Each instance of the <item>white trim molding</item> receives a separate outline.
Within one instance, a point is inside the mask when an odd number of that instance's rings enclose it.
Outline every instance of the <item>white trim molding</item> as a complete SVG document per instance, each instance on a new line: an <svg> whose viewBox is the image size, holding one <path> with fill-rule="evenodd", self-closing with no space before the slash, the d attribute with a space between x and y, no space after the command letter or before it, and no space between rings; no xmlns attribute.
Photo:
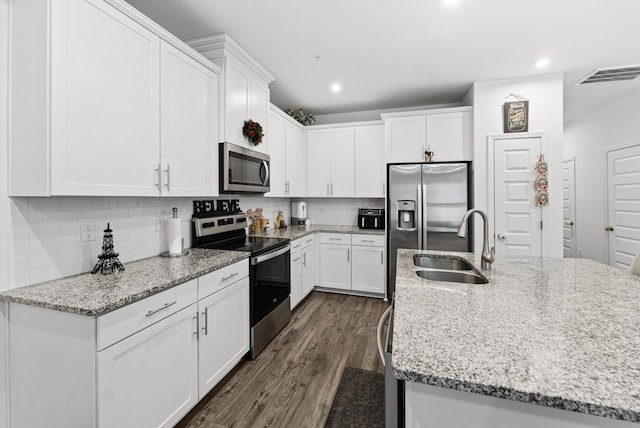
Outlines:
<svg viewBox="0 0 640 428"><path fill-rule="evenodd" d="M227 33L221 33L215 35L207 36L185 41L188 45L208 58L213 59L217 59L222 58L228 54L231 54L240 60L269 85L276 77L272 74L263 66L246 50Z"/></svg>

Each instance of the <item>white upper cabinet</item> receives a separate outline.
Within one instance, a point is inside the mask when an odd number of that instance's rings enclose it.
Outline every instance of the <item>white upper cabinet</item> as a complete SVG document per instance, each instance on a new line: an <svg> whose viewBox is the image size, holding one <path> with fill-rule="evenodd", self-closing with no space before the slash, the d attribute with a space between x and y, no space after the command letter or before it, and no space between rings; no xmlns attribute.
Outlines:
<svg viewBox="0 0 640 428"><path fill-rule="evenodd" d="M162 42L161 58L162 62L161 87L161 131L162 193L173 196L214 196L218 194L218 175L217 171L218 159L217 141L218 129L218 75L201 64L166 42Z"/></svg>
<svg viewBox="0 0 640 428"><path fill-rule="evenodd" d="M428 148L434 152L433 161L449 161L472 160L473 150L472 120L471 107L457 107L450 108L408 112L388 113L382 114L385 124L386 163L405 162L423 162L425 152Z"/></svg>
<svg viewBox="0 0 640 428"><path fill-rule="evenodd" d="M424 116L412 116L410 117L393 117L385 120L385 132L387 159L387 163L400 162L420 162L424 160L424 152L426 136L426 124Z"/></svg>
<svg viewBox="0 0 640 428"><path fill-rule="evenodd" d="M286 152L285 133L285 118L276 112L271 110L267 120L269 131L270 180L270 192L264 196L280 197L287 196Z"/></svg>
<svg viewBox="0 0 640 428"><path fill-rule="evenodd" d="M271 191L264 196L274 197L307 197L307 147L304 127L272 104L267 121L269 128L268 152L270 156L270 183Z"/></svg>
<svg viewBox="0 0 640 428"><path fill-rule="evenodd" d="M384 125L372 125L368 126L355 126L355 197L384 197L385 187L385 170L384 153L385 129Z"/></svg>
<svg viewBox="0 0 640 428"><path fill-rule="evenodd" d="M219 140L229 142L262 152L268 152L269 133L267 124L270 107L270 99L269 84L275 79L273 75L261 65L228 34L223 33L191 40L186 42L199 52L222 68L222 78L220 102L221 126ZM244 122L250 119L259 123L263 128L265 135L263 143L256 146L250 143L242 133Z"/></svg>
<svg viewBox="0 0 640 428"><path fill-rule="evenodd" d="M308 151L308 196L327 197L353 197L355 193L354 159L355 155L355 134L353 126L344 127L313 129L307 131Z"/></svg>
<svg viewBox="0 0 640 428"><path fill-rule="evenodd" d="M177 87L193 90L196 83L179 81L186 72L170 59L166 62L161 60L161 40L168 40L181 54L201 63L201 71L208 62L181 42L124 2L111 4L98 0L62 0L47 2L13 2L11 34L11 84L10 193L14 196L86 195L119 196L159 196L162 185L161 170L168 162L161 160L161 120L169 120L167 135L163 126L163 136L177 134L172 131L192 124L185 116L194 111L196 106L177 113L178 118L161 114L161 98L185 103ZM192 173L184 181L185 189L207 188L211 183L196 183ZM199 150L205 142L191 140L181 145L184 152ZM169 95L161 94L161 86L166 89L169 81L173 90ZM207 77L218 72L218 67L210 63ZM214 116L206 126L215 130L217 120ZM202 122L202 112L198 112L196 121ZM166 71L170 66L167 78L159 79ZM202 131L190 132L190 137L197 133L201 137ZM198 182L206 173L199 172Z"/></svg>
<svg viewBox="0 0 640 428"><path fill-rule="evenodd" d="M288 121L285 125L285 132L286 150L285 155L287 183L287 196L296 197L306 197L308 180L307 173L307 146L306 133L301 125Z"/></svg>
<svg viewBox="0 0 640 428"><path fill-rule="evenodd" d="M459 111L451 113L430 114L426 116L426 141L431 151L434 151L433 161L448 161L471 160L473 155L472 138L472 119L470 111Z"/></svg>

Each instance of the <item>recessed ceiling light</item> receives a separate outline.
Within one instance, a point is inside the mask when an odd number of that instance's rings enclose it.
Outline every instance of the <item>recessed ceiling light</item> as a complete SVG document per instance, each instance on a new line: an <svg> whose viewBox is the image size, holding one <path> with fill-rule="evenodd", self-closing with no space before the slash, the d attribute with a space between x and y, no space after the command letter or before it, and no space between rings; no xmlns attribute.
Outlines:
<svg viewBox="0 0 640 428"><path fill-rule="evenodd" d="M340 84L336 83L331 86L331 91L335 93L342 91L340 90L342 89Z"/></svg>
<svg viewBox="0 0 640 428"><path fill-rule="evenodd" d="M542 58L536 62L536 67L541 68L545 67L550 64L550 59L548 58Z"/></svg>

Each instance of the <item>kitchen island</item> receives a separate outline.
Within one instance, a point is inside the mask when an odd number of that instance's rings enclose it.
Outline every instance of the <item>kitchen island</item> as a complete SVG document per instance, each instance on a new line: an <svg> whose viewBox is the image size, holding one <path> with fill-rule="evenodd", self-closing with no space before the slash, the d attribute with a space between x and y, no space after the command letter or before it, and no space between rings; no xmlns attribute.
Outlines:
<svg viewBox="0 0 640 428"><path fill-rule="evenodd" d="M567 427L590 426L634 426L640 419L640 278L624 270L585 259L498 256L490 271L480 271L480 254L450 253L414 250L399 250L393 325L393 374L405 382L407 427L429 424L436 426L548 426ZM490 281L486 284L466 284L422 279L415 272L425 269L413 265L413 255L422 253L465 258Z"/></svg>

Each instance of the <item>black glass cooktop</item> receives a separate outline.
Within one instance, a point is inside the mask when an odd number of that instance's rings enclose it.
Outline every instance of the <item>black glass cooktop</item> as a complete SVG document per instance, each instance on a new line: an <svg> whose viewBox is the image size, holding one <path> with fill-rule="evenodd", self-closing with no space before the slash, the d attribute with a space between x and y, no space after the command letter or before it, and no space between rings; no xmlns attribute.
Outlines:
<svg viewBox="0 0 640 428"><path fill-rule="evenodd" d="M243 237L241 238L233 239L220 242L210 242L197 245L201 248L218 249L250 252L252 256L255 256L283 247L290 242L290 239L284 238L251 237Z"/></svg>

